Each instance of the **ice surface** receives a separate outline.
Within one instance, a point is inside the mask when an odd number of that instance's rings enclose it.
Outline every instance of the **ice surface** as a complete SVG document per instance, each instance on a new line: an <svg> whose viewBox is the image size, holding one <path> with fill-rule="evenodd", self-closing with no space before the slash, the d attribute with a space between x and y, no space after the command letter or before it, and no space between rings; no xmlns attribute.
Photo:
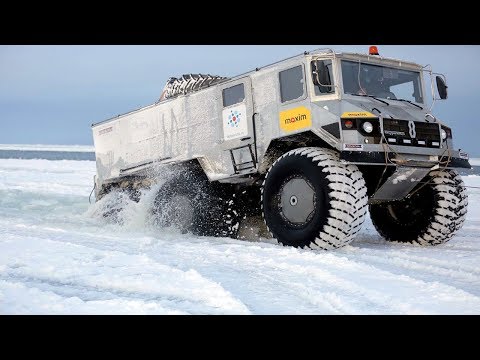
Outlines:
<svg viewBox="0 0 480 360"><path fill-rule="evenodd" d="M94 152L94 147L86 145L53 145L31 144L0 144L0 150L16 150L39 151L53 151L74 152Z"/></svg>
<svg viewBox="0 0 480 360"><path fill-rule="evenodd" d="M473 166L480 166L480 158L473 158L469 159L470 164Z"/></svg>
<svg viewBox="0 0 480 360"><path fill-rule="evenodd" d="M148 192L138 204L117 196L126 207L120 215L124 226L108 223L98 214L104 202L89 206L88 197L92 188L95 163L90 161L60 161L0 159L0 314L242 314L480 314L480 189L469 188L469 212L463 229L447 244L435 247L425 247L386 242L379 237L368 219L357 238L350 246L334 251L304 250L280 246L265 240L252 238L248 241L183 235L172 229L157 229L149 224L148 210L154 194ZM480 176L463 176L466 186L480 186Z"/></svg>

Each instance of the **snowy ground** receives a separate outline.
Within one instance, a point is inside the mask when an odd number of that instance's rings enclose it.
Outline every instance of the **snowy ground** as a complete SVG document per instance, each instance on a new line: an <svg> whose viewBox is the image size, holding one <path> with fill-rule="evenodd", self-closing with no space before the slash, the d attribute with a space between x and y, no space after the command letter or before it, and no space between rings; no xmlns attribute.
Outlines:
<svg viewBox="0 0 480 360"><path fill-rule="evenodd" d="M150 314L399 314L480 314L480 189L469 189L470 205L467 222L457 236L445 245L429 248L385 242L376 234L369 220L351 246L332 252L301 250L279 246L268 241L244 241L221 238L204 238L179 234L172 230L152 229L144 221L149 199L127 207L124 227L107 223L95 216L97 208L87 202L96 168L92 161L0 160L0 314L110 314ZM465 176L466 185L480 186L480 176Z"/></svg>

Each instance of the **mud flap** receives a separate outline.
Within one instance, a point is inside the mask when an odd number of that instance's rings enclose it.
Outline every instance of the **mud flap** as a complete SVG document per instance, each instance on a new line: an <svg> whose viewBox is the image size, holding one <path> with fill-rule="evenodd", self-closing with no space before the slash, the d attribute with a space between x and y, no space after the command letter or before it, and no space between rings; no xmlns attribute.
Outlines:
<svg viewBox="0 0 480 360"><path fill-rule="evenodd" d="M369 204L374 204L388 201L401 200L412 191L419 182L423 180L428 173L433 169L431 168L405 167L398 167L396 170L375 193L369 200Z"/></svg>

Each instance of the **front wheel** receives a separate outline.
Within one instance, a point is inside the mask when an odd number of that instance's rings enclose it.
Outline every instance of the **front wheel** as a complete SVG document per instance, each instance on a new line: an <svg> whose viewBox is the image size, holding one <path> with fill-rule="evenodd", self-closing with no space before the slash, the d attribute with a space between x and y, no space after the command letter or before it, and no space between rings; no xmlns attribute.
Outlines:
<svg viewBox="0 0 480 360"><path fill-rule="evenodd" d="M361 173L355 165L349 165L341 163L337 153L331 150L313 147L307 147L289 151L275 161L267 173L262 188L261 204L264 220L271 234L282 244L301 248L305 247L327 249L339 248L351 242L365 220L367 205L367 189Z"/></svg>
<svg viewBox="0 0 480 360"><path fill-rule="evenodd" d="M398 201L381 204L370 204L370 211L371 220L380 235L389 241L416 243L422 245L436 245L444 243L451 239L464 223L467 211L468 199L467 193L460 175L453 170L432 171L426 179L427 185L421 184L409 198Z"/></svg>

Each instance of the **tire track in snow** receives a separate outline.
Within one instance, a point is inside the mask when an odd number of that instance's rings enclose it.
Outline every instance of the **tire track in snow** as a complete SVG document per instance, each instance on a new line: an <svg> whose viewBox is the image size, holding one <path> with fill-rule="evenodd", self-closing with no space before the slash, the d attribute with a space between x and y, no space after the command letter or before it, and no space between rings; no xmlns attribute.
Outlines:
<svg viewBox="0 0 480 360"><path fill-rule="evenodd" d="M250 244L253 248L258 247L257 244L240 242L232 240L227 240L227 242L233 242L238 249L234 255L237 259L237 263L229 269L232 273L236 273L235 277L242 277L242 273L247 272L249 267L252 274L259 273L256 277L257 282L262 277L268 278L266 283L274 284L274 288L280 287L280 289L270 289L270 291L276 291L280 298L291 296L306 303L303 307L304 312L318 313L319 311L327 313L354 313L358 309L348 304L348 302L355 298L355 293L351 291L344 295L339 294L339 290L345 291L349 286L345 286L340 290L338 286L334 286L332 281L322 281L322 288L328 288L328 292L323 289L319 291L314 288L318 286L318 279L316 279L317 283L307 286L301 283L301 281L306 281L306 278L302 280L303 276L301 272L297 271L295 272L300 275L297 283L293 283L288 270L284 279L277 264L274 260L268 267L272 272L268 275L264 274L264 270L260 267L265 265L265 259L260 258L257 262L251 258L250 253L242 254L237 251L244 249L244 245ZM115 243L110 246L106 246L102 243L97 243L89 242L87 246L82 241L81 246L86 246L92 249L98 250L98 244L104 250L110 251L115 247ZM266 251L270 254L267 259L268 262L277 257L276 250L283 251L287 249L269 244L271 249ZM67 244L78 245L77 242L68 241L62 238L58 240L54 239L48 232L43 236L51 241L56 241ZM207 258L202 260L205 261L223 257L222 251L216 251ZM218 282L217 276L201 271L203 277L213 282ZM377 302L373 301L367 304L369 308L376 309L383 308L383 311L389 311ZM134 249L126 247L124 253L131 255L141 254L141 249ZM219 245L214 245L202 238L201 242L208 246L213 246L213 249L217 249ZM235 281L236 286L228 289L233 295L240 285ZM176 249L174 253L182 253L189 252L187 249ZM184 244L191 248L192 243L188 242ZM149 256L152 260L156 261L151 253ZM118 252L118 238L117 240L116 247ZM219 239L212 239L214 243ZM248 300L241 300L244 304ZM251 266L253 260L255 266ZM116 237L111 237L112 241ZM208 250L206 254L212 252ZM243 263L240 261L244 258ZM240 298L237 294L236 298ZM222 286L225 286L222 281ZM200 254L201 250L197 252ZM259 249L263 251L261 247Z"/></svg>
<svg viewBox="0 0 480 360"><path fill-rule="evenodd" d="M172 295L159 295L154 293L134 291L121 290L93 285L87 285L70 281L63 281L46 278L20 275L15 275L11 273L4 275L0 275L0 281L15 284L21 284L31 289L36 289L43 292L52 293L63 299L76 298L85 303L96 301L125 300L139 300L144 303L155 303L159 305L168 312L180 311L186 314L193 313L199 314L224 313L226 309L209 306L201 299L188 299ZM233 312L235 314L243 312L238 310Z"/></svg>
<svg viewBox="0 0 480 360"><path fill-rule="evenodd" d="M310 266L301 266L282 263L280 267L289 272L295 272L312 276L324 286L331 286L339 296L348 299L350 303L357 304L356 313L404 313L408 314L421 313L436 313L419 302L411 302L408 293L418 298L430 298L435 297L447 300L456 298L468 300L472 305L470 312L480 312L480 298L473 296L465 291L436 281L428 282L418 280L404 274L398 275L369 265L365 265L352 261L352 268L357 266L358 270L350 269L360 274L355 281L350 280L352 272L342 272L349 264L342 266L336 264L332 270L327 265L321 269ZM388 294L390 285L394 283L397 288L394 294ZM445 305L443 311L448 310L448 305Z"/></svg>
<svg viewBox="0 0 480 360"><path fill-rule="evenodd" d="M153 301L167 301L166 305L170 307L174 305L187 312L202 313L250 313L246 306L236 299L219 284L204 278L194 269L180 270L170 266L151 261L148 257L140 255L132 255L119 252L93 250L77 244L67 244L55 241L36 239L38 247L42 248L43 252L34 249L22 254L3 253L0 259L4 264L0 270L0 279L28 284L43 290L47 290L62 296L75 296L82 299L88 294L85 300L91 300L89 296L101 296L138 299ZM30 243L28 239L23 241Z"/></svg>
<svg viewBox="0 0 480 360"><path fill-rule="evenodd" d="M330 312L349 313L448 313L450 298L466 299L472 303L471 312L480 312L480 302L478 297L473 296L462 290L435 281L431 282L421 281L402 274L398 275L374 266L353 261L342 255L278 248L274 245L266 248L261 248L253 259L250 252L244 253L235 248L235 263L230 266L219 263L215 264L222 268L222 273L229 270L234 275L239 267L244 272L255 274L256 278L268 277L273 283L265 291L278 292L279 286L284 293L294 293L299 301L303 299L311 304L318 304L318 299L329 299L324 295L329 293L335 295L334 303L324 301L321 305L330 306ZM428 304L417 305L411 301L411 296L429 299L436 296L442 302L440 311L430 310ZM235 284L233 289L224 284L222 285L245 303L246 301L239 292L241 285ZM216 279L217 274L199 269L205 277ZM209 255L219 259L226 256L217 250L217 254ZM399 289L390 295L392 284ZM254 311L254 307L249 303L250 308ZM289 262L282 261L287 257ZM187 254L189 249L183 249ZM289 257L284 253L290 253ZM211 248L209 252L215 251Z"/></svg>
<svg viewBox="0 0 480 360"><path fill-rule="evenodd" d="M367 253L366 249L355 248L352 254L348 253L344 253L345 256L353 261L361 262L364 264L373 265L378 268L399 275L407 275L413 278L425 281L436 281L440 278L441 282L456 288L465 289L478 297L480 294L480 290L474 286L480 284L480 268L464 264L460 264L450 261L428 258L428 257L402 253L398 251L380 250L373 250L369 249Z"/></svg>
<svg viewBox="0 0 480 360"><path fill-rule="evenodd" d="M3 195L0 206L0 275L0 312L3 304L23 301L26 312L35 307L35 293L41 298L42 312L55 311L55 301L74 302L69 311L74 312L82 304L105 310L137 304L142 311L151 306L150 310L160 312L172 310L193 313L314 313L342 314L359 313L480 313L479 297L480 287L478 263L480 250L478 245L479 213L477 208L473 208L462 231L444 247L432 248L410 247L381 240L368 219L360 236L350 247L329 253L286 248L268 243L248 242L225 239L202 238L163 231L152 231L143 223L129 223L123 227L104 223L102 218L92 218L83 213L87 210L92 177L95 171L94 163L25 162L12 160L6 167L0 162L0 191ZM140 206L129 204L128 217L145 210ZM191 269L194 281L181 280ZM26 169L23 173L8 168L16 165ZM224 303L212 301L215 296L224 299Z"/></svg>
<svg viewBox="0 0 480 360"><path fill-rule="evenodd" d="M266 275L265 268L258 272L259 276L266 276L275 280L274 284L277 288L281 282L284 286L285 290L296 294L297 298L306 300L313 305L318 305L318 299L328 299L334 313L421 313L425 311L415 305L404 302L379 290L375 289L376 285L372 282L368 282L369 287L361 285L348 279L350 272L343 276L333 274L340 272L347 267L357 267L359 271L365 271L365 267L354 262L345 261L338 263L338 259L334 259L333 264L322 261L321 266L315 265L297 265L284 262L273 261L262 264L269 268ZM384 281L399 281L398 276L390 273L373 268L374 272L371 277L383 276L388 278ZM411 288L411 282L407 279L403 279L407 286ZM296 274L296 279L292 279L292 274ZM368 277L370 273L366 272L364 276ZM368 267L371 273L372 267ZM448 289L449 292L455 289Z"/></svg>
<svg viewBox="0 0 480 360"><path fill-rule="evenodd" d="M51 291L43 291L35 287L29 287L23 283L11 282L0 279L0 304L3 304L3 308L0 307L0 314L109 314L165 314L176 315L189 313L176 309L171 309L163 307L158 303L139 300L116 298L101 300L84 301L77 297L68 297L60 296ZM8 312L4 310L8 307Z"/></svg>
<svg viewBox="0 0 480 360"><path fill-rule="evenodd" d="M300 312L333 313L423 313L429 311L385 295L382 291L371 289L376 287L374 278L386 273L392 283L409 279L420 295L425 296L417 290L430 284L426 282L421 282L401 274L395 274L386 270L381 257L358 255L358 251L371 251L371 249L354 249L352 255L350 250L333 253L315 252L284 248L270 244L247 243L233 240L200 238L195 240L183 235L179 241L160 240L148 246L149 238L144 239L148 244L135 242L129 244L128 240L114 236L105 236L106 243L102 241L95 243L94 239L88 240L86 245L83 237L72 241L64 239L60 234L58 239L50 240L61 244L87 247L92 250L112 251L130 255L144 254L152 260L161 264L167 260L168 266L182 261L196 269L207 280L219 283L239 300L250 307L252 302L248 294L242 294L242 284L235 281L234 285L226 286L224 281L219 279L219 274L228 271L231 276L241 278L246 276L258 283L263 283L266 287L265 291L270 294L277 293L280 298L289 300L298 299ZM360 286L355 282L350 281L353 273L361 273L373 279L367 286ZM45 239L52 238L55 232L48 227L39 232ZM217 267L214 271L206 271L201 267L201 263L215 263ZM235 264L222 263L220 259L225 258L225 254L235 257ZM282 307L287 308L288 304L278 304L279 307L272 306L273 312L283 312ZM444 288L443 293L454 293L460 289ZM175 259L175 254L185 254L183 260ZM158 253L165 253L165 257L158 262ZM383 267L378 267L374 260L378 260ZM282 262L275 259L288 259L289 262ZM460 290L459 297L465 297L464 293ZM256 299L261 302L267 299ZM436 282L435 286L443 285ZM297 312L290 308L291 313Z"/></svg>

